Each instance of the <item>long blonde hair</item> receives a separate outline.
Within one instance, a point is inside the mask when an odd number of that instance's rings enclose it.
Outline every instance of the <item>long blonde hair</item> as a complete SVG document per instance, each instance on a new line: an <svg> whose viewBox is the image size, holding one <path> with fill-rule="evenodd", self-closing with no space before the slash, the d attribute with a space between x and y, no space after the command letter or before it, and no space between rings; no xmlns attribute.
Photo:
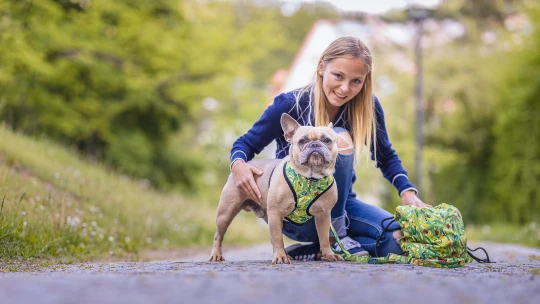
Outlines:
<svg viewBox="0 0 540 304"><path fill-rule="evenodd" d="M359 39L352 37L341 37L334 41L326 48L318 62L326 64L332 60L339 58L360 58L368 71L361 90L356 96L346 103L345 115L346 121L350 128L352 138L355 152L355 159L359 161L364 146L366 146L368 152L373 149L375 159L376 157L376 129L375 108L372 95L372 57L370 52L366 45ZM324 93L322 84L323 80L322 76L318 72L318 67L315 73L315 81L299 89L296 94L296 104L298 109L300 99L304 93L309 94L310 107L313 103L314 112L315 126L326 126L331 122L328 113L328 102Z"/></svg>

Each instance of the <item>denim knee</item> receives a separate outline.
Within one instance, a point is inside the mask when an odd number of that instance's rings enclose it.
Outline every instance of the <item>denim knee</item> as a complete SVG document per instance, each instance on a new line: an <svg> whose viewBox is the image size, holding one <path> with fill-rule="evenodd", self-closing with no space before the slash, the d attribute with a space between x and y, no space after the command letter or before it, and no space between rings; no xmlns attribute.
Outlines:
<svg viewBox="0 0 540 304"><path fill-rule="evenodd" d="M399 240L396 239L394 235L394 231L386 231L384 233L379 241L378 245L376 247L376 255L377 255L382 257L388 255L390 253L398 254L402 254L404 252L401 248Z"/></svg>
<svg viewBox="0 0 540 304"><path fill-rule="evenodd" d="M331 215L333 219L341 217L345 214L345 205L349 194L352 190L353 167L354 163L354 153L343 154L339 153L336 161L335 168L334 177L338 190L338 199L336 204L332 210ZM347 130L343 128L336 127L334 130L339 133Z"/></svg>

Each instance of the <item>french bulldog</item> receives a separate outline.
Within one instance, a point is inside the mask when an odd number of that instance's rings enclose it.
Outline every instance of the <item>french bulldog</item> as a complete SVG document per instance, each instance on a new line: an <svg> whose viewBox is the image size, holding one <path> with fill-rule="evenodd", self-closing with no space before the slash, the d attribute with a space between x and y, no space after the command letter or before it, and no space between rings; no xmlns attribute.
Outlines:
<svg viewBox="0 0 540 304"><path fill-rule="evenodd" d="M287 114L281 114L281 125L285 138L290 144L289 156L283 159L258 159L248 162L264 172L261 176L254 176L262 196L260 204L252 200L237 187L231 173L222 191L218 207L216 220L217 228L209 261L224 261L222 250L222 242L227 229L233 219L241 210L252 211L257 217L262 218L268 223L273 251L272 263L277 264L285 263L290 264L291 260L285 252L282 233L283 221L296 207L295 197L284 175L284 167L289 159L291 168L298 174L310 179L319 179L333 175L338 151L337 141L338 136L334 131L331 123L326 127L300 126L297 121ZM328 261L344 260L341 256L333 253L330 247L329 234L331 219L330 212L337 200L337 188L335 181L324 193L309 206L308 213L314 217L321 250L322 258Z"/></svg>

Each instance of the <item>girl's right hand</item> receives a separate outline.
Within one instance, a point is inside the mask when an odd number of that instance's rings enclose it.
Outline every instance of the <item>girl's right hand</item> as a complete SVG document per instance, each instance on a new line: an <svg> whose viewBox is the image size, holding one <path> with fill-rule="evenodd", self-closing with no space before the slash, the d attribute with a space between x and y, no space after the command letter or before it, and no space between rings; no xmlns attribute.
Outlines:
<svg viewBox="0 0 540 304"><path fill-rule="evenodd" d="M261 196L260 191L256 183L254 178L254 174L261 175L264 173L263 171L250 164L247 163L242 160L238 160L233 163L232 172L234 177L236 186L246 195L256 202L260 204Z"/></svg>

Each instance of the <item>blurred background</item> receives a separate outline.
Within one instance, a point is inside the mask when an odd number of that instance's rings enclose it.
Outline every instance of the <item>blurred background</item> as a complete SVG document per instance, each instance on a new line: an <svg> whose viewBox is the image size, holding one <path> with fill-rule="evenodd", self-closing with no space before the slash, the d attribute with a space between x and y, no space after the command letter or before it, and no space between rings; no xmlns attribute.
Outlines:
<svg viewBox="0 0 540 304"><path fill-rule="evenodd" d="M375 93L383 104L391 141L411 177L420 189L420 198L430 204L451 203L461 210L471 235L481 238L540 246L540 5L534 0L462 0L374 1L180 0L1 0L0 5L0 192L0 257L94 256L131 254L145 248L173 248L211 244L216 203L229 173L229 153L233 142L253 124L276 95L311 82L317 60L326 46L340 36L357 36L367 43L374 56ZM401 203L397 192L371 162L362 161L356 169L359 178L354 187L361 199L391 211ZM229 237L231 242L250 243L268 239L266 229L247 216L241 216ZM260 155L273 158L271 146Z"/></svg>

